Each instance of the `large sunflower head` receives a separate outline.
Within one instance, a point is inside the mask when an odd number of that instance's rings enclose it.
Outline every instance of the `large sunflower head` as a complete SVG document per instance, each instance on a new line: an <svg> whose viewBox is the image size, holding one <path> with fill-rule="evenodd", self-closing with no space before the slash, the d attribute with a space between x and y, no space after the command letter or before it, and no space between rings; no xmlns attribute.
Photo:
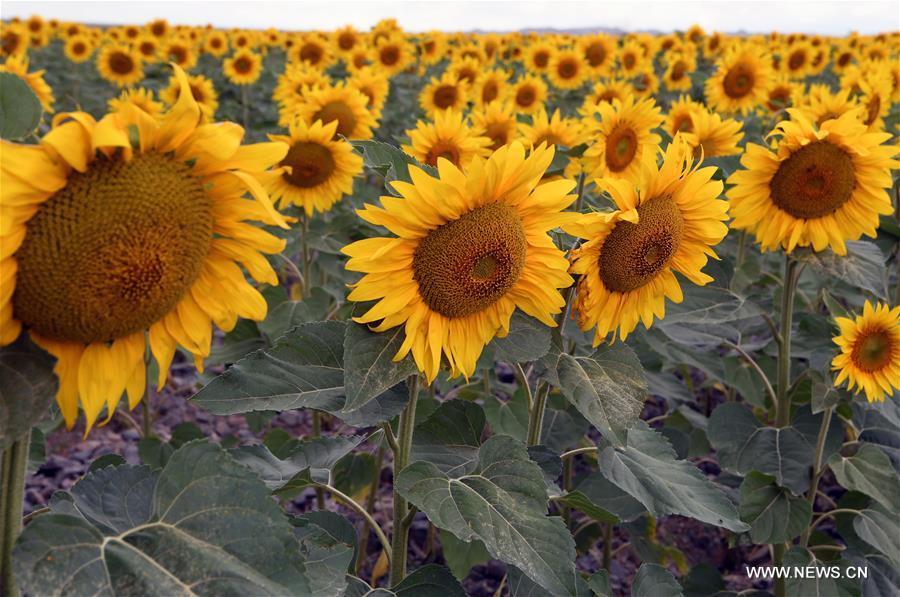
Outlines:
<svg viewBox="0 0 900 597"><path fill-rule="evenodd" d="M4 291L0 297L0 344L14 342L22 328L57 358L56 371L60 379L57 399L68 427L76 421L79 403L85 412L88 430L106 405L110 417L124 391L133 407L142 396L145 385L145 333L159 369L159 385L163 384L178 344L193 354L199 368L210 350L212 324L229 331L240 316L261 320L267 311L264 297L247 282L240 265L257 281L277 285L276 274L262 254L281 251L284 242L248 221L286 226L258 181L261 172L284 157L286 149L282 143L241 146L242 128L230 123L200 125L200 110L189 91L186 76L177 70L183 89L176 104L160 121L130 105L95 121L88 113L59 114L39 145L20 145L3 141L0 242Z"/></svg>
<svg viewBox="0 0 900 597"><path fill-rule="evenodd" d="M504 102L496 100L479 109L472 110L470 117L475 133L490 139L491 143L489 149L494 152L501 147L510 144L515 138L518 124L512 104L508 101Z"/></svg>
<svg viewBox="0 0 900 597"><path fill-rule="evenodd" d="M369 100L365 95L345 82L333 85L325 85L314 88L308 88L301 100L295 107L294 116L303 120L309 125L320 119L325 124L335 121L339 122L334 135L351 139L370 139L377 124L376 118L367 106ZM290 125L291 120L287 119L282 125Z"/></svg>
<svg viewBox="0 0 900 597"><path fill-rule="evenodd" d="M654 131L663 121L660 110L652 99L636 101L633 96L629 96L623 103L615 99L612 104L602 103L595 109L601 121L590 118L586 122L588 142L594 142L583 155L585 166L592 177L630 178L634 180L640 171L643 156L648 153L654 156L661 139Z"/></svg>
<svg viewBox="0 0 900 597"><path fill-rule="evenodd" d="M326 212L345 195L352 194L354 177L362 171L363 159L353 151L353 147L344 139L335 139L336 120L325 124L318 120L310 126L300 119L291 124L289 136L269 135L271 141L285 144L288 148L286 155L279 163L280 168L265 174L264 185L273 200L278 200L280 206L293 205L300 207L310 216L317 212Z"/></svg>
<svg viewBox="0 0 900 597"><path fill-rule="evenodd" d="M378 302L357 320L381 331L404 325L405 338L395 358L399 359L411 352L418 367L431 382L436 376L444 357L453 375L472 375L483 347L494 337L507 334L510 318L516 307L550 326L555 325L553 318L566 303L558 290L571 284L564 255L554 244L548 232L573 218L571 213L562 211L574 201L573 181L563 180L539 184L553 157L553 148L539 147L527 157L523 145L514 143L497 151L487 160L476 159L464 172L445 160L439 161L437 179L416 168L410 168L412 183L391 183L402 198L382 197L382 207L367 205L357 213L366 221L384 227L398 236L358 241L342 249L349 257L347 269L365 274L349 295L350 300Z"/></svg>
<svg viewBox="0 0 900 597"><path fill-rule="evenodd" d="M419 96L419 103L428 116L433 116L436 112L449 109L458 111L462 111L468 103L468 83L447 71L441 78L434 78L424 87Z"/></svg>
<svg viewBox="0 0 900 597"><path fill-rule="evenodd" d="M227 58L223 61L223 71L227 79L232 83L238 85L249 85L255 83L260 77L262 70L262 55L245 48L236 50L231 57Z"/></svg>
<svg viewBox="0 0 900 597"><path fill-rule="evenodd" d="M759 47L742 45L734 47L721 57L717 64L716 72L706 80L705 87L706 100L709 107L718 111L746 113L766 101L766 91L772 77L771 60Z"/></svg>
<svg viewBox="0 0 900 597"><path fill-rule="evenodd" d="M465 169L476 156L486 157L490 152L488 148L491 144L491 139L480 135L465 122L461 112L452 110L445 110L435 113L433 121L418 121L416 128L405 131L410 139L410 145L404 145L403 150L425 164L437 166L441 157L457 167Z"/></svg>
<svg viewBox="0 0 900 597"><path fill-rule="evenodd" d="M121 87L133 85L142 80L144 75L141 55L128 45L116 43L110 43L103 46L98 53L97 62L97 70L104 79Z"/></svg>
<svg viewBox="0 0 900 597"><path fill-rule="evenodd" d="M51 114L54 112L53 105L55 99L52 88L47 84L43 77L45 70L28 72L29 66L29 61L26 54L21 56L10 56L0 67L0 72L5 72L13 74L19 77L28 85L38 98L44 111Z"/></svg>
<svg viewBox="0 0 900 597"><path fill-rule="evenodd" d="M704 285L713 280L701 271L710 257L717 258L713 248L727 235L727 202L718 199L723 187L721 181L711 180L716 168L692 165L692 151L678 138L667 147L661 167L657 167L655 154L646 157L639 183L621 179L605 179L598 182L610 195L616 206L616 211L585 214L563 229L583 240L583 244L572 252L572 273L580 275L577 290L576 308L580 327L585 331L596 328L594 342L595 346L616 330L623 341L641 321L648 329L654 319L664 317L666 298L679 303L682 299L682 292L675 273L679 273L695 284Z"/></svg>
<svg viewBox="0 0 900 597"><path fill-rule="evenodd" d="M830 247L841 256L846 253L845 241L858 239L862 235L875 236L880 214L892 213L891 201L886 191L892 184L890 169L899 166L894 158L899 147L882 144L891 137L886 133L866 133L866 127L859 120L859 109L848 112L836 119L825 121L819 128L797 109L788 109L792 120L781 122L771 134L780 138L774 149L749 143L741 161L745 169L732 174L728 181L733 187L728 191L734 228L747 230L755 235L763 250L774 250L780 247L789 253L798 247L810 246L818 252Z"/></svg>
<svg viewBox="0 0 900 597"><path fill-rule="evenodd" d="M841 351L832 361L832 369L839 372L833 384L838 387L846 381L850 390L864 391L869 402L883 401L900 389L900 306L892 307L879 303L874 306L866 300L861 315L854 318L837 317L836 321L841 333L833 339Z"/></svg>

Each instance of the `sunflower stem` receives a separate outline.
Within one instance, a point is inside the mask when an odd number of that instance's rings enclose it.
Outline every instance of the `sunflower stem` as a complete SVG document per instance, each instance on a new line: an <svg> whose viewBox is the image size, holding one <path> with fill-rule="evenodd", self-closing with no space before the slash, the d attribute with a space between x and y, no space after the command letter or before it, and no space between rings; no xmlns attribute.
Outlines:
<svg viewBox="0 0 900 597"><path fill-rule="evenodd" d="M242 121L245 131L248 130L249 124L249 98L248 85L240 85L241 91L242 113Z"/></svg>
<svg viewBox="0 0 900 597"><path fill-rule="evenodd" d="M746 255L746 242L747 234L746 230L741 230L738 237L738 243L737 252L734 269L739 270L744 262Z"/></svg>
<svg viewBox="0 0 900 597"><path fill-rule="evenodd" d="M543 422L547 399L550 390L550 386L542 381L535 392L532 408L529 414L529 423L527 437L527 445L532 446L540 443L542 426Z"/></svg>
<svg viewBox="0 0 900 597"><path fill-rule="evenodd" d="M374 512L385 453L384 442L380 442L375 459L376 463L376 474L372 481L367 498L365 511L369 514L370 518L365 518L364 520L359 542L359 551L360 557L357 558L357 574L358 576L364 563L368 542L371 516ZM383 549L388 549L388 542L383 544ZM380 531L380 527L376 532L376 534Z"/></svg>
<svg viewBox="0 0 900 597"><path fill-rule="evenodd" d="M12 550L22 529L25 481L31 432L30 428L26 433L8 447L2 454L2 464L0 464L0 520L0 594L12 596L19 595L18 588L12 567Z"/></svg>
<svg viewBox="0 0 900 597"><path fill-rule="evenodd" d="M613 524L611 523L607 523L603 525L604 538L603 541L603 548L602 565L605 570L610 571L610 569L612 558Z"/></svg>
<svg viewBox="0 0 900 597"><path fill-rule="evenodd" d="M814 462L810 487L807 497L811 510L814 509L818 486L823 470L822 464L825 440L829 430L833 407L829 407L823 413L823 418L820 427L815 450ZM800 540L800 545L807 546L811 532L811 528L807 528L801 535Z"/></svg>
<svg viewBox="0 0 900 597"><path fill-rule="evenodd" d="M302 297L305 299L311 295L311 281L310 274L311 266L310 249L308 240L309 234L309 218L305 212L300 216L302 226L301 247L302 271Z"/></svg>
<svg viewBox="0 0 900 597"><path fill-rule="evenodd" d="M580 214L583 207L584 193L585 182L586 176L583 171L578 177L577 181L577 185L576 189L577 197L575 204L575 212Z"/></svg>
<svg viewBox="0 0 900 597"><path fill-rule="evenodd" d="M145 346L144 365L146 373L144 393L141 400L142 409L141 414L141 427L142 437L146 439L153 436L152 424L153 422L153 416L151 402L151 353L149 343L149 334L145 334Z"/></svg>
<svg viewBox="0 0 900 597"><path fill-rule="evenodd" d="M314 439L321 437L322 419L322 415L318 410L313 410L312 414L311 433L311 437ZM321 487L316 487L315 494L316 492L316 502L318 510L325 510L325 501L324 492Z"/></svg>
<svg viewBox="0 0 900 597"><path fill-rule="evenodd" d="M390 586L394 586L404 579L406 572L408 529L410 521L407 517L409 510L407 501L400 493L398 489L397 477L408 464L411 449L416 409L420 383L418 376L412 376L408 382L409 388L409 402L401 413L398 426L397 449L394 454L393 509L393 526L389 582Z"/></svg>

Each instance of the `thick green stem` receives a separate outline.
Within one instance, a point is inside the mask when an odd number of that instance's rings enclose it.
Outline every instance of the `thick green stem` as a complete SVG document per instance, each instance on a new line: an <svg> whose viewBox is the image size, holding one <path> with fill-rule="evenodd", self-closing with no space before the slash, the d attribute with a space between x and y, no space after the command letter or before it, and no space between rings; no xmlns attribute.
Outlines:
<svg viewBox="0 0 900 597"><path fill-rule="evenodd" d="M741 230L738 237L738 243L737 252L734 269L737 270L741 267L745 259L746 253L746 242L747 234L745 230Z"/></svg>
<svg viewBox="0 0 900 597"><path fill-rule="evenodd" d="M793 316L793 307L798 278L798 263L789 256L785 254L785 271L782 294L779 333L782 340L779 345L775 413L775 426L781 428L788 425L790 418L790 397L789 390L791 383L791 332Z"/></svg>
<svg viewBox="0 0 900 597"><path fill-rule="evenodd" d="M305 213L300 217L302 226L301 246L302 274L303 279L302 284L302 297L306 298L310 296L312 283L310 274L311 268L311 253L309 245L309 218Z"/></svg>
<svg viewBox="0 0 900 597"><path fill-rule="evenodd" d="M822 464L825 441L828 433L832 416L833 406L823 411L823 417L820 427L815 450L814 459L813 472L809 491L807 497L811 510L814 508L818 486L823 470ZM805 530L801 536L800 543L803 546L807 546L811 532L811 527Z"/></svg>
<svg viewBox="0 0 900 597"><path fill-rule="evenodd" d="M14 596L19 594L12 568L12 551L22 527L25 481L30 440L30 430L3 451L0 475L0 491L3 495L0 499L0 556L0 594Z"/></svg>
<svg viewBox="0 0 900 597"><path fill-rule="evenodd" d="M611 523L604 524L603 555L602 561L603 567L609 572L612 559L612 549L613 531L614 525Z"/></svg>
<svg viewBox="0 0 900 597"><path fill-rule="evenodd" d="M410 397L409 402L400 415L398 428L397 449L394 454L393 514L392 553L390 567L390 586L394 586L404 579L406 572L408 527L410 521L407 517L408 511L408 504L406 500L399 492L396 477L408 464L411 448L419 386L419 379L417 375L408 381Z"/></svg>
<svg viewBox="0 0 900 597"><path fill-rule="evenodd" d="M531 410L529 414L529 423L527 437L527 445L530 446L539 444L541 439L541 434L546 404L550 389L550 386L542 381L535 392Z"/></svg>
<svg viewBox="0 0 900 597"><path fill-rule="evenodd" d="M141 401L142 408L141 415L141 429L143 438L149 438L153 436L152 426L153 422L153 415L151 401L151 396L152 386L150 366L151 362L151 354L148 332L145 336L145 345L144 365L146 374L144 394Z"/></svg>

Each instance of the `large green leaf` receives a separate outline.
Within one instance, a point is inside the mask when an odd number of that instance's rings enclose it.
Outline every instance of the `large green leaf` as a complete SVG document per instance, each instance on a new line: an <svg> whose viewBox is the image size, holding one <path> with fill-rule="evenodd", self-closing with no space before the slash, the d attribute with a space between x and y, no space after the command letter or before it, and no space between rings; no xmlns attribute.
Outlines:
<svg viewBox="0 0 900 597"><path fill-rule="evenodd" d="M665 568L657 564L646 563L641 565L632 583L632 597L683 597L683 592L681 586L672 574Z"/></svg>
<svg viewBox="0 0 900 597"><path fill-rule="evenodd" d="M517 310L511 317L508 335L502 338L495 338L488 347L493 347L496 359L512 363L520 363L538 360L550 351L551 335L551 328L537 320Z"/></svg>
<svg viewBox="0 0 900 597"><path fill-rule="evenodd" d="M621 521L629 521L637 518L646 512L646 508L640 502L611 482L598 471L594 471L577 485L576 491L581 494L595 506L611 514ZM601 518L592 515L596 520Z"/></svg>
<svg viewBox="0 0 900 597"><path fill-rule="evenodd" d="M786 552L783 559L783 565L792 568L805 568L809 566L824 567L829 568L833 566L839 567L833 572L827 570L820 573L814 573L806 578L799 575L792 575L785 580L785 586L788 597L855 597L859 595L857 585L858 581L845 575L841 578L834 578L844 573L849 563L843 560L835 560L824 562L815 559L811 552L801 546L794 546Z"/></svg>
<svg viewBox="0 0 900 597"><path fill-rule="evenodd" d="M884 507L877 505L873 508L867 508L854 518L853 523L854 530L861 539L876 549L888 558L896 568L900 569L900 521L897 513L888 512Z"/></svg>
<svg viewBox="0 0 900 597"><path fill-rule="evenodd" d="M739 474L746 474L753 469L774 476L778 485L788 488L796 494L802 494L809 486L811 469L813 462L813 448L802 433L794 427L776 428L766 426L756 418L748 408L738 403L724 403L713 412L709 423L708 438L715 449L720 465Z"/></svg>
<svg viewBox="0 0 900 597"><path fill-rule="evenodd" d="M626 447L620 448L608 447L602 450L599 459L599 469L608 480L638 500L656 517L673 514L683 515L737 532L747 531L750 527L740 520L737 510L721 488L710 480L692 463L677 459L674 451L665 436L645 426L635 426L628 432Z"/></svg>
<svg viewBox="0 0 900 597"><path fill-rule="evenodd" d="M24 335L15 343L0 349L0 451L4 450L28 431L47 414L49 406L57 391L57 380L53 373L54 359L37 347Z"/></svg>
<svg viewBox="0 0 900 597"><path fill-rule="evenodd" d="M38 97L26 82L16 74L3 71L0 75L0 138L14 140L23 139L38 128L42 112L42 108Z"/></svg>
<svg viewBox="0 0 900 597"><path fill-rule="evenodd" d="M24 590L31 594L114 594L118 595L245 594L266 595L311 594L297 539L284 514L270 498L268 489L252 472L237 464L223 449L205 442L190 442L175 452L158 476L145 467L121 466L103 469L85 477L83 489L74 489L68 499L55 500L55 512L37 517L26 527L14 551L15 572Z"/></svg>
<svg viewBox="0 0 900 597"><path fill-rule="evenodd" d="M478 453L485 424L485 417L481 407L474 403L460 400L451 400L441 404L435 412L414 429L411 462L422 460L432 463L449 476L454 477L470 473L477 466Z"/></svg>
<svg viewBox="0 0 900 597"><path fill-rule="evenodd" d="M847 254L841 257L830 250L820 252L804 251L796 253L797 258L809 264L819 273L837 278L854 288L861 288L871 292L880 298L886 300L888 296L887 287L886 261L883 253L876 244L866 241L846 241Z"/></svg>
<svg viewBox="0 0 900 597"><path fill-rule="evenodd" d="M309 581L311 595L326 597L336 597L343 594L347 583L346 575L353 561L356 547L355 530L350 523L335 513L325 511L306 514L291 520L294 524L294 534L299 543L299 550L304 562L305 571ZM353 535L349 541L344 534L334 532L335 520L341 520Z"/></svg>
<svg viewBox="0 0 900 597"><path fill-rule="evenodd" d="M477 467L469 474L451 478L430 462L417 461L399 473L396 482L398 490L437 526L451 532L463 541L482 540L492 557L518 567L537 584L554 594L570 594L575 592L574 541L560 518L547 516L547 490L541 469L530 460L524 444L507 436L493 436L479 448Z"/></svg>
<svg viewBox="0 0 900 597"><path fill-rule="evenodd" d="M413 571L402 581L390 589L382 588L372 589L363 581L354 577L349 577L350 583L344 597L467 597L462 587L447 568L432 564L428 564Z"/></svg>
<svg viewBox="0 0 900 597"><path fill-rule="evenodd" d="M224 415L261 411L311 408L328 412L344 420L347 424L360 427L370 426L392 418L400 412L407 402L407 394L401 383L389 389L360 408L345 411L344 368L343 348L346 322L326 321L299 325L277 339L271 347L256 351L237 361L221 375L211 381L192 398L196 403L214 414Z"/></svg>
<svg viewBox="0 0 900 597"><path fill-rule="evenodd" d="M350 323L346 327L344 342L344 383L346 395L345 412L358 409L410 376L417 374L417 367L409 354L399 362L394 362L394 357L403 342L405 329L401 326L383 333L372 332L365 325Z"/></svg>
<svg viewBox="0 0 900 597"><path fill-rule="evenodd" d="M811 506L806 498L793 496L789 491L777 486L774 477L752 470L744 479L740 488L741 496L740 511L742 519L751 525L751 539L756 543L774 544L787 542L801 534L811 522L812 510Z"/></svg>
<svg viewBox="0 0 900 597"><path fill-rule="evenodd" d="M840 454L836 454L829 459L828 463L834 473L837 480L844 488L859 491L873 498L893 512L900 513L900 477L893 468L889 459L880 449L873 445L863 443L854 455L845 457Z"/></svg>
<svg viewBox="0 0 900 597"><path fill-rule="evenodd" d="M543 374L550 383L559 388L562 393L586 419L616 445L622 445L625 440L625 431L638 420L647 394L647 384L639 359L627 345L620 343L610 346L604 346L587 357L579 357L568 354L555 344L541 362L544 368Z"/></svg>
<svg viewBox="0 0 900 597"><path fill-rule="evenodd" d="M257 323L258 328L272 340L276 339L294 327L301 324L324 320L327 314L331 297L321 288L316 287L311 289L311 295L302 301L293 301L285 300L274 305L270 310L265 320Z"/></svg>
<svg viewBox="0 0 900 597"><path fill-rule="evenodd" d="M461 581L467 577L474 566L485 564L490 559L490 555L482 542L476 538L468 542L460 540L452 533L442 529L440 533L440 541L444 559L455 577Z"/></svg>

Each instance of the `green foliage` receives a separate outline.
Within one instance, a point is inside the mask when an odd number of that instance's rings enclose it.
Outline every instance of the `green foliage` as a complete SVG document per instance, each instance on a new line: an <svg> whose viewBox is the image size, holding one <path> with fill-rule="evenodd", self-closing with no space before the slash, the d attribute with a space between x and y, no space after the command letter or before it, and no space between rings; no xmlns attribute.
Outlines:
<svg viewBox="0 0 900 597"><path fill-rule="evenodd" d="M23 337L11 345L0 348L0 452L10 446L42 419L46 416L50 404L57 390L58 382L53 373L54 358L42 351L26 338Z"/></svg>
<svg viewBox="0 0 900 597"><path fill-rule="evenodd" d="M0 138L11 140L19 140L25 138L36 130L40 122L42 109L39 99L29 86L24 79L15 74L3 71L0 75Z"/></svg>

